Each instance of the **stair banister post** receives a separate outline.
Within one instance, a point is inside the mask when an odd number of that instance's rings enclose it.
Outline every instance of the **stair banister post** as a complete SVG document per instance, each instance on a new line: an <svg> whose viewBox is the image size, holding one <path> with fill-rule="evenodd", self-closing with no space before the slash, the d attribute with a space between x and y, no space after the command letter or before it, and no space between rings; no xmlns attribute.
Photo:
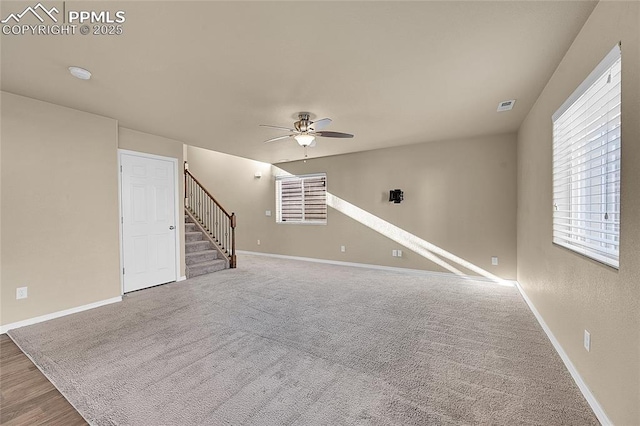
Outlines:
<svg viewBox="0 0 640 426"><path fill-rule="evenodd" d="M231 217L231 233L232 239L231 246L230 267L231 268L236 268L236 263L235 242L235 236L236 220L236 216L234 212L232 212Z"/></svg>
<svg viewBox="0 0 640 426"><path fill-rule="evenodd" d="M189 207L188 190L188 174L187 176L188 170L188 162L184 161L183 169L184 185L184 201L185 207Z"/></svg>

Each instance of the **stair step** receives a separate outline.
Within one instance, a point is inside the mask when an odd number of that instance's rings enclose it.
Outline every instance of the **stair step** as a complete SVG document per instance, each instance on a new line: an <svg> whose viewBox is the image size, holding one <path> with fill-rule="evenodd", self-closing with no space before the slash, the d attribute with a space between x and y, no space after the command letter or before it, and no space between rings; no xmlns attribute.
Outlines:
<svg viewBox="0 0 640 426"><path fill-rule="evenodd" d="M203 236L202 232L198 231L190 232L192 231L188 232L185 232L185 238L186 242L202 241L203 240Z"/></svg>
<svg viewBox="0 0 640 426"><path fill-rule="evenodd" d="M210 242L208 241L195 241L193 242L186 242L185 245L185 253L189 253L198 252L213 248Z"/></svg>
<svg viewBox="0 0 640 426"><path fill-rule="evenodd" d="M189 278L191 278L202 275L214 272L221 270L226 269L226 261L222 259L218 259L213 261L195 264L187 267L187 273Z"/></svg>
<svg viewBox="0 0 640 426"><path fill-rule="evenodd" d="M198 225L190 216L185 214L185 252L186 274L188 278L192 278L228 268L228 261L224 257L219 259L219 254L214 244L205 238L205 233L203 233Z"/></svg>
<svg viewBox="0 0 640 426"><path fill-rule="evenodd" d="M191 265L200 263L209 262L217 259L218 255L217 250L203 250L205 251L194 252L185 254L185 261L186 265Z"/></svg>

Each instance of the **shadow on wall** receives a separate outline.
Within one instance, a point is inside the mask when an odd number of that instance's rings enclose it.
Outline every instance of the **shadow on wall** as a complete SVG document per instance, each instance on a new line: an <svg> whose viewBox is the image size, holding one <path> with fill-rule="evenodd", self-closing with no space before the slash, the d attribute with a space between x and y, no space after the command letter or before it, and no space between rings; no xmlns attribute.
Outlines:
<svg viewBox="0 0 640 426"><path fill-rule="evenodd" d="M366 211L332 194L327 191L327 206L332 208L351 218L384 236L400 244L410 250L460 277L466 278L469 276L456 268L452 263L460 266L498 284L506 286L514 286L511 282L502 279L479 267L437 246ZM273 165L274 176L291 176L292 174Z"/></svg>

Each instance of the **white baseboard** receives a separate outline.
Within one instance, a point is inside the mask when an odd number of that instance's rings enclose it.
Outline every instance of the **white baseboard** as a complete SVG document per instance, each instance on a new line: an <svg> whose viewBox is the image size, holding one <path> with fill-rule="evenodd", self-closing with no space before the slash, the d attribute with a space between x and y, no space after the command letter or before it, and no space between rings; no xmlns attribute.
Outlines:
<svg viewBox="0 0 640 426"><path fill-rule="evenodd" d="M180 282L185 280L187 279L186 276L180 276L176 281L176 282Z"/></svg>
<svg viewBox="0 0 640 426"><path fill-rule="evenodd" d="M18 328L42 322L80 312L106 305L122 301L122 296L119 296L112 298L65 310L52 313L12 323L6 325L0 326L0 334L3 334L12 329Z"/></svg>
<svg viewBox="0 0 640 426"><path fill-rule="evenodd" d="M580 375L568 356L543 319L519 283L515 281L516 287L536 318L562 360L578 387L600 422L604 426L614 425L613 424Z"/></svg>
<svg viewBox="0 0 640 426"><path fill-rule="evenodd" d="M236 254L242 254L253 255L311 262L363 268L372 269L383 270L421 275L448 277L446 278L454 277L467 280L487 282L496 284L496 282L486 277L466 275L462 276L448 272L440 272L416 269L369 264L322 259L285 255L240 250L236 250ZM502 285L515 286L516 282L511 280L503 280L503 282L498 284Z"/></svg>

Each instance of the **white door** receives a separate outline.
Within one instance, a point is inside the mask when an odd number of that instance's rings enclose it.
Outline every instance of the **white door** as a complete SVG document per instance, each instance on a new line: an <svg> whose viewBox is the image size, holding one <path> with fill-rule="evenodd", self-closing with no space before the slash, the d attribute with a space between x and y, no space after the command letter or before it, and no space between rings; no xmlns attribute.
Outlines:
<svg viewBox="0 0 640 426"><path fill-rule="evenodd" d="M176 235L175 190L174 161L121 153L122 240L123 250L123 285L125 293L176 280Z"/></svg>

